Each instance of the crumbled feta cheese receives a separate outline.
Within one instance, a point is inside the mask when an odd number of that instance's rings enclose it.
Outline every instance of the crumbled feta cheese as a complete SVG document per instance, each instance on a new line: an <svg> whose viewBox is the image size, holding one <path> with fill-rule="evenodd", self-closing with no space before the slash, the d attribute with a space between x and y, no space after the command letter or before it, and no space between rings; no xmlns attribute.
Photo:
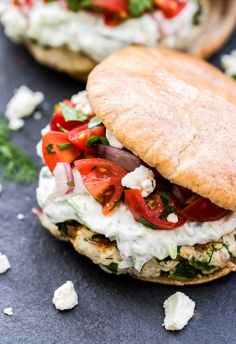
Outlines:
<svg viewBox="0 0 236 344"><path fill-rule="evenodd" d="M25 217L22 213L18 213L17 216L18 221L19 220L23 220Z"/></svg>
<svg viewBox="0 0 236 344"><path fill-rule="evenodd" d="M5 273L9 268L10 270L11 265L10 264L7 256L0 253L0 274L1 274Z"/></svg>
<svg viewBox="0 0 236 344"><path fill-rule="evenodd" d="M76 104L76 106L75 108L80 111L85 115L89 115L92 114L92 109L89 103L88 96L87 98L87 93L86 91L82 91L77 94L72 96L71 99L72 102Z"/></svg>
<svg viewBox="0 0 236 344"><path fill-rule="evenodd" d="M106 137L110 145L113 147L121 149L123 148L123 146L116 138L107 128L106 131Z"/></svg>
<svg viewBox="0 0 236 344"><path fill-rule="evenodd" d="M156 184L155 178L154 177L154 173L149 169L144 166L140 166L133 171L129 173L124 177L122 178L121 182L123 186L132 189L137 189L141 191L143 197L147 197L149 195L154 191Z"/></svg>
<svg viewBox="0 0 236 344"><path fill-rule="evenodd" d="M0 195L2 192L2 184L0 184Z"/></svg>
<svg viewBox="0 0 236 344"><path fill-rule="evenodd" d="M228 55L224 55L221 57L221 61L222 65L225 70L226 74L230 76L235 76L236 78L236 50L234 50Z"/></svg>
<svg viewBox="0 0 236 344"><path fill-rule="evenodd" d="M165 329L168 330L174 331L183 329L183 327L187 325L188 321L193 317L194 313L195 306L195 302L191 300L188 296L181 292L176 292L176 293L172 295L164 302L165 316L164 322L163 326L165 326Z"/></svg>
<svg viewBox="0 0 236 344"><path fill-rule="evenodd" d="M35 120L40 120L42 117L42 113L40 111L36 111L33 116Z"/></svg>
<svg viewBox="0 0 236 344"><path fill-rule="evenodd" d="M8 307L4 309L3 312L5 315L12 316L13 315L13 311L12 307Z"/></svg>
<svg viewBox="0 0 236 344"><path fill-rule="evenodd" d="M16 119L11 119L8 126L11 130L16 131L17 131L23 127L24 125L24 120L19 118L14 118Z"/></svg>
<svg viewBox="0 0 236 344"><path fill-rule="evenodd" d="M22 127L22 120L20 123L19 119L21 119L25 117L28 117L43 100L44 98L43 94L40 92L33 92L26 86L22 85L16 92L7 105L5 113L5 115L8 119L10 123L9 122L9 127L13 127L15 131L17 127Z"/></svg>
<svg viewBox="0 0 236 344"><path fill-rule="evenodd" d="M36 148L36 152L39 157L44 161L42 147L42 140L41 140L37 143ZM50 125L48 125L42 129L41 132L41 136L45 135L46 133L50 131Z"/></svg>
<svg viewBox="0 0 236 344"><path fill-rule="evenodd" d="M176 214L172 213L167 216L167 221L174 223L177 223L178 221L178 216Z"/></svg>
<svg viewBox="0 0 236 344"><path fill-rule="evenodd" d="M58 310L67 310L71 309L77 305L78 303L78 299L77 294L74 288L74 284L70 281L68 281L65 283L57 289L55 290L53 299L52 301L55 306Z"/></svg>

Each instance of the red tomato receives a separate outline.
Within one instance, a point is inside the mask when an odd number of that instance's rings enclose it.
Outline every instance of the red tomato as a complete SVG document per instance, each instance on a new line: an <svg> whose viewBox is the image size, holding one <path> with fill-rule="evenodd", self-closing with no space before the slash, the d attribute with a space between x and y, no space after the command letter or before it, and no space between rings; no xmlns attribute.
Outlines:
<svg viewBox="0 0 236 344"><path fill-rule="evenodd" d="M43 156L46 164L52 172L58 162L65 162L69 163L73 162L77 158L78 158L81 152L77 147L74 147L68 139L68 134L62 133L60 132L50 131L42 137Z"/></svg>
<svg viewBox="0 0 236 344"><path fill-rule="evenodd" d="M131 212L136 220L140 222L145 220L156 229L165 229L165 230L177 228L178 227L185 223L184 219L179 217L179 221L177 223L173 223L166 220L160 219L160 217L163 213L164 207L159 195L155 195L154 200L154 206L150 205L150 200L147 204L141 194L141 190L133 190L129 189L125 191L125 200L128 207Z"/></svg>
<svg viewBox="0 0 236 344"><path fill-rule="evenodd" d="M181 213L187 220L191 221L202 222L219 220L221 218L230 213L230 211L224 209L219 207L211 202L211 201L205 198L200 197L189 205L183 209L182 208Z"/></svg>
<svg viewBox="0 0 236 344"><path fill-rule="evenodd" d="M102 8L107 11L110 12L117 13L122 12L127 10L128 4L128 0L93 0L93 6Z"/></svg>
<svg viewBox="0 0 236 344"><path fill-rule="evenodd" d="M155 0L156 5L157 5L167 18L172 18L179 14L186 6L187 5L187 1L185 0Z"/></svg>
<svg viewBox="0 0 236 344"><path fill-rule="evenodd" d="M105 136L105 129L104 125L100 125L93 128L88 128L88 127L87 123L76 128L75 128L70 132L68 137L71 142L76 146L85 151L92 152L95 150L92 148L87 147L87 143L90 138L97 136Z"/></svg>
<svg viewBox="0 0 236 344"><path fill-rule="evenodd" d="M77 127L82 124L81 123L80 121L67 121L65 120L61 109L59 107L54 111L53 116L51 122L50 127L52 131L60 131L60 128L62 128L69 131L76 127ZM76 105L69 100L64 100L63 103L74 108L75 106Z"/></svg>
<svg viewBox="0 0 236 344"><path fill-rule="evenodd" d="M128 172L122 167L109 160L97 158L92 159L83 159L75 161L75 168L80 172L83 181L85 185L88 190L98 202L102 204L103 208L103 212L106 216L113 208L120 199L123 192L123 187L121 184L121 180Z"/></svg>

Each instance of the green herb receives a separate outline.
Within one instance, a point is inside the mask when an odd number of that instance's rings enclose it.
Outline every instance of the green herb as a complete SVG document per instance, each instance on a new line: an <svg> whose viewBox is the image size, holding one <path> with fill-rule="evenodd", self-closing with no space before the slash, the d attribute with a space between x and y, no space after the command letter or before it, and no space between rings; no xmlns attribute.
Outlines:
<svg viewBox="0 0 236 344"><path fill-rule="evenodd" d="M113 262L111 264L107 266L107 269L111 271L112 273L116 274L118 270L118 264Z"/></svg>
<svg viewBox="0 0 236 344"><path fill-rule="evenodd" d="M88 128L93 128L101 124L103 122L96 116L94 117L90 120L88 124Z"/></svg>
<svg viewBox="0 0 236 344"><path fill-rule="evenodd" d="M45 148L48 154L55 154L55 151L53 151L53 144L48 144Z"/></svg>
<svg viewBox="0 0 236 344"><path fill-rule="evenodd" d="M215 267L211 265L210 266L208 262L203 262L197 261L193 259L193 260L190 261L191 266L192 266L197 269L201 271L202 272L208 271L206 272L208 272L215 268Z"/></svg>
<svg viewBox="0 0 236 344"><path fill-rule="evenodd" d="M139 221L141 223L145 226L152 229L157 229L157 227L156 226L152 224L143 217L141 217Z"/></svg>
<svg viewBox="0 0 236 344"><path fill-rule="evenodd" d="M234 75L230 76L235 80L236 80L236 74Z"/></svg>
<svg viewBox="0 0 236 344"><path fill-rule="evenodd" d="M153 0L129 0L129 10L132 16L136 17L140 16L145 12L149 10L152 10L154 5L153 2Z"/></svg>
<svg viewBox="0 0 236 344"><path fill-rule="evenodd" d="M63 223L58 223L57 226L60 233L62 237L66 238L67 236L68 238L68 234L67 225L64 221Z"/></svg>
<svg viewBox="0 0 236 344"><path fill-rule="evenodd" d="M175 267L174 271L170 273L171 278L179 280L192 279L196 277L200 272L200 271L191 265L189 263L187 260L181 260L177 266Z"/></svg>
<svg viewBox="0 0 236 344"><path fill-rule="evenodd" d="M83 121L87 120L88 116L83 114L81 111L77 110L74 108L63 103L60 103L60 107L62 111L63 116L66 122L67 121L74 121L72 120L79 121Z"/></svg>
<svg viewBox="0 0 236 344"><path fill-rule="evenodd" d="M195 222L193 225L193 227L197 228L202 227L203 223L199 222Z"/></svg>
<svg viewBox="0 0 236 344"><path fill-rule="evenodd" d="M175 206L171 206L169 205L172 198L171 194L167 192L162 191L158 191L157 194L159 194L163 203L165 209L164 210L164 217L166 217L171 213L174 211L175 211L176 207Z"/></svg>
<svg viewBox="0 0 236 344"><path fill-rule="evenodd" d="M198 1L198 9L195 13L193 17L193 25L197 25L196 26L201 24L201 19L203 12L203 7L199 0Z"/></svg>
<svg viewBox="0 0 236 344"><path fill-rule="evenodd" d="M57 122L57 126L60 132L67 133L69 133L69 131L65 129L58 123Z"/></svg>
<svg viewBox="0 0 236 344"><path fill-rule="evenodd" d="M71 143L67 143L65 144L57 144L58 149L62 151L70 148L73 146Z"/></svg>
<svg viewBox="0 0 236 344"><path fill-rule="evenodd" d="M4 170L4 177L10 181L21 183L29 183L33 181L37 176L37 167L33 160L25 154L25 152L11 141L11 132L8 127L6 122L0 119L0 164Z"/></svg>
<svg viewBox="0 0 236 344"><path fill-rule="evenodd" d="M68 6L72 11L76 12L83 8L90 7L92 5L93 1L94 0L67 0Z"/></svg>
<svg viewBox="0 0 236 344"><path fill-rule="evenodd" d="M72 187L76 185L75 184L74 182L67 182L67 185Z"/></svg>
<svg viewBox="0 0 236 344"><path fill-rule="evenodd" d="M109 145L109 143L106 137L102 136L96 136L89 138L87 142L87 147L91 148L93 145L99 143L105 145Z"/></svg>

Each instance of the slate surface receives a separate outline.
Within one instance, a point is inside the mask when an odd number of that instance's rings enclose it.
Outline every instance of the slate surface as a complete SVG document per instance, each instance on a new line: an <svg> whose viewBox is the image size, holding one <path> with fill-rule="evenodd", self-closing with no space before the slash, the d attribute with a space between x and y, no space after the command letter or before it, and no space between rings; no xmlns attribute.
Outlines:
<svg viewBox="0 0 236 344"><path fill-rule="evenodd" d="M0 251L8 256L12 266L11 270L0 276L0 344L54 344L59 343L102 344L106 343L153 344L163 343L168 344L197 344L232 344L236 342L236 274L227 277L207 285L184 288L169 287L140 282L127 277L116 277L104 273L87 259L75 253L69 244L58 241L43 229L31 212L31 208L36 205L35 196L35 185L25 187L8 184L4 180L2 193L0 197ZM13 136L15 140L36 158L35 145L39 138L39 131L48 121L54 104L83 88L84 85L36 64L23 48L8 42L0 31L0 110L4 109L14 89L24 83L34 90L44 91L45 99L42 119L38 122L31 117L27 120L24 129ZM184 330L178 333L167 333L162 326L164 313L162 306L165 299L174 292L180 289L196 301L196 316ZM73 280L79 297L79 305L71 311L63 313L56 311L51 302L54 290L67 280ZM236 47L236 34L222 51L229 52ZM11 318L3 314L2 310L8 306L13 307L14 314ZM24 213L25 219L20 221L15 217L19 213ZM219 54L211 59L216 65L219 61Z"/></svg>

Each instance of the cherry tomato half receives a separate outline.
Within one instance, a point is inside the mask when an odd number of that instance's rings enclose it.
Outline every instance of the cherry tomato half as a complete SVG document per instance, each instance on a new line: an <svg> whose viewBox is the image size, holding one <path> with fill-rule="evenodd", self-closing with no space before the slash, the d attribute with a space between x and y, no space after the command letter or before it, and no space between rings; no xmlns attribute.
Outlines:
<svg viewBox="0 0 236 344"><path fill-rule="evenodd" d="M103 207L103 212L106 216L113 208L120 199L124 189L121 184L121 180L128 172L122 167L109 160L97 158L93 158L91 159L84 159L78 160L74 162L76 169L80 172L83 181L85 185L88 190L93 196Z"/></svg>
<svg viewBox="0 0 236 344"><path fill-rule="evenodd" d="M68 138L68 134L60 132L54 131L50 131L42 137L43 156L46 164L52 172L58 162L65 162L70 163L80 156L81 152L78 148L72 145Z"/></svg>
<svg viewBox="0 0 236 344"><path fill-rule="evenodd" d="M140 222L146 221L156 229L165 229L165 230L177 228L185 223L185 219L179 217L178 223L173 223L166 220L161 219L160 216L162 215L164 208L160 196L156 194L155 200L154 206L151 206L151 204L146 203L144 199L141 194L141 191L135 189L133 190L129 189L125 191L125 201L134 218Z"/></svg>
<svg viewBox="0 0 236 344"><path fill-rule="evenodd" d="M54 111L50 126L50 127L52 131L61 131L61 128L67 130L67 131L71 131L73 128L78 127L78 126L84 124L80 122L82 121L74 121L76 120L71 121L67 121L65 120L61 109L59 105L58 108ZM75 106L76 105L69 100L64 100L63 103L74 108Z"/></svg>
<svg viewBox="0 0 236 344"><path fill-rule="evenodd" d="M218 220L223 217L230 213L230 211L224 209L219 207L206 198L201 197L194 201L183 209L182 209L180 213L188 220L191 221L202 222L213 221Z"/></svg>
<svg viewBox="0 0 236 344"><path fill-rule="evenodd" d="M109 12L116 13L122 12L127 10L128 5L128 1L126 0L93 0L93 6L102 8L107 11Z"/></svg>
<svg viewBox="0 0 236 344"><path fill-rule="evenodd" d="M93 137L100 136L105 136L105 129L104 125L100 125L93 128L88 128L88 124L85 124L75 128L70 132L68 137L71 143L72 143L76 146L82 150L90 152L93 152L94 150L93 148L89 148L87 145L88 140Z"/></svg>
<svg viewBox="0 0 236 344"><path fill-rule="evenodd" d="M186 7L187 3L187 1L185 0L155 0L155 4L157 5L167 18L171 19L172 18L176 16Z"/></svg>

